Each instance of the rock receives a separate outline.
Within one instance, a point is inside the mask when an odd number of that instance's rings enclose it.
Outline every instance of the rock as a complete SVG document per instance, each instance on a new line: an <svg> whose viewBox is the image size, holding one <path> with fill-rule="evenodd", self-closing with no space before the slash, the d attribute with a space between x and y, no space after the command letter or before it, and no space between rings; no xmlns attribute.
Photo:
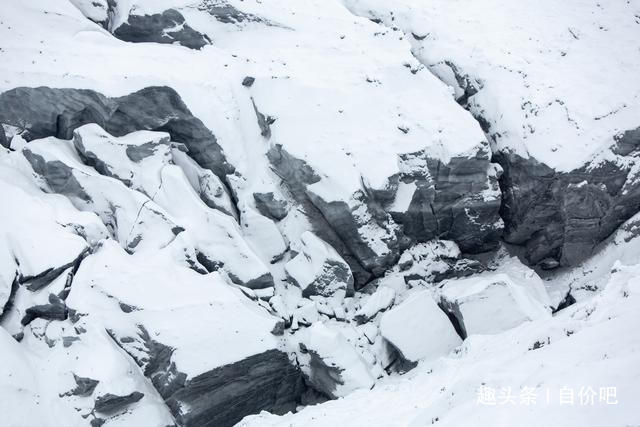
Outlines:
<svg viewBox="0 0 640 427"><path fill-rule="evenodd" d="M143 398L145 394L135 391L127 395L122 396L116 395L110 393L102 395L96 398L95 405L95 411L102 413L113 413L119 411L132 404L137 402Z"/></svg>
<svg viewBox="0 0 640 427"><path fill-rule="evenodd" d="M203 0L198 7L198 9L206 12L215 18L219 22L226 24L238 24L246 22L262 22L269 25L271 24L267 21L255 15L241 11L228 2L219 0Z"/></svg>
<svg viewBox="0 0 640 427"><path fill-rule="evenodd" d="M49 294L49 304L33 306L27 309L25 315L21 321L22 325L28 325L33 319L40 318L48 320L66 320L68 313L67 308L64 302L60 298L53 294Z"/></svg>
<svg viewBox="0 0 640 427"><path fill-rule="evenodd" d="M98 174L87 174L82 164L69 158L65 159L69 164L56 159L66 157L61 153L65 150L64 142L57 140L41 139L30 143L22 152L33 168L35 172L42 176L52 191L68 197L75 207L83 211L93 212L99 217L110 233L124 248L131 252L153 248L167 247L176 237L177 224L173 223L160 207L141 193L128 189L121 183Z"/></svg>
<svg viewBox="0 0 640 427"><path fill-rule="evenodd" d="M108 0L71 0L71 3L79 9L85 17L107 29L108 27L108 15L109 9Z"/></svg>
<svg viewBox="0 0 640 427"><path fill-rule="evenodd" d="M437 305L429 291L421 291L409 297L399 305L384 313L380 321L380 334L395 347L406 360L413 362L438 358L446 355L461 343L461 340L447 316Z"/></svg>
<svg viewBox="0 0 640 427"><path fill-rule="evenodd" d="M264 262L272 264L282 259L285 253L288 249L288 246L276 225L271 219L261 215L251 207L246 207L242 213L242 223L243 235L253 249L261 258Z"/></svg>
<svg viewBox="0 0 640 427"><path fill-rule="evenodd" d="M576 265L592 254L594 248L640 209L640 181L634 178L635 163L631 159L640 151L640 128L622 133L611 147L607 148L604 152L610 151L611 160L596 160L569 172L559 172L532 158L524 158L514 154L501 153L496 157L506 172L500 180L505 202L502 209L502 215L505 220L505 241L525 247L527 260L532 264L541 263L548 267L553 259L563 266Z"/></svg>
<svg viewBox="0 0 640 427"><path fill-rule="evenodd" d="M173 141L184 143L188 148L191 156L203 167L211 170L222 179L228 173L233 173L234 168L227 163L225 156L214 135L205 127L201 121L193 116L176 92L168 87L149 87L119 98L108 98L94 91L78 89L54 89L46 87L31 88L21 87L3 92L0 96L0 124L13 126L18 128L22 137L29 141L49 136L53 136L63 139L71 139L74 130L84 124L96 123L113 136L122 136L135 131L148 130L167 132Z"/></svg>
<svg viewBox="0 0 640 427"><path fill-rule="evenodd" d="M4 128L0 123L0 146L7 148L11 147L10 146L10 142L6 136L4 129Z"/></svg>
<svg viewBox="0 0 640 427"><path fill-rule="evenodd" d="M416 280L422 280L436 283L448 278L465 277L484 270L484 266L479 262L474 260L462 258L460 249L454 241L438 240L417 244L403 252L398 262L399 274L402 275L406 283Z"/></svg>
<svg viewBox="0 0 640 427"><path fill-rule="evenodd" d="M247 76L243 79L242 84L243 86L247 87L251 87L255 81L255 78L250 76Z"/></svg>
<svg viewBox="0 0 640 427"><path fill-rule="evenodd" d="M551 311L548 297L543 282L535 272L523 265L516 259L505 260L498 271L483 273L472 278L446 281L442 288L441 297L441 305L450 315L452 319L456 323L463 339L472 334L492 334L501 332L514 327L525 321L538 319L550 316Z"/></svg>
<svg viewBox="0 0 640 427"><path fill-rule="evenodd" d="M335 295L345 295L353 292L353 278L350 268L346 263L332 247L310 232L304 232L301 237L301 243L298 254L285 265L285 271L294 284L302 289L302 295L306 297L314 295L329 297Z"/></svg>
<svg viewBox="0 0 640 427"><path fill-rule="evenodd" d="M115 342L134 360L162 397L181 426L232 426L247 414L266 410L276 413L284 413L295 409L304 390L301 373L289 360L287 354L279 350L280 340L272 333L281 321L248 299L237 289L227 284L219 273L204 275L157 259L128 255L112 242L106 242L99 250L84 260L75 278L67 303L77 312L85 313L74 326L94 325L106 329ZM119 302L138 308L127 313L117 308Z"/></svg>
<svg viewBox="0 0 640 427"><path fill-rule="evenodd" d="M354 319L359 325L367 322L376 316L378 313L383 312L391 307L395 303L396 292L391 288L384 286L379 286L377 290L373 294L366 298L365 302L355 314Z"/></svg>
<svg viewBox="0 0 640 427"><path fill-rule="evenodd" d="M298 358L304 373L313 388L332 398L340 397L360 388L368 389L372 387L375 379L369 370L368 365L339 331L330 328L322 323L318 322L309 327L300 331L294 337L299 344L300 350Z"/></svg>
<svg viewBox="0 0 640 427"><path fill-rule="evenodd" d="M304 386L299 373L291 364L286 354L276 350L270 350L235 363L227 365L193 378L172 394L164 397L181 426L233 426L247 414L256 413L265 410L280 415L294 410L297 406L296 397L302 394Z"/></svg>
<svg viewBox="0 0 640 427"><path fill-rule="evenodd" d="M91 395L100 381L89 378L77 376L78 375L73 374L74 379L77 385L76 387L68 392L69 395L80 396L85 397Z"/></svg>
<svg viewBox="0 0 640 427"><path fill-rule="evenodd" d="M155 196L154 201L164 208L169 215L177 220L182 224L193 241L201 264L209 271L221 270L225 271L234 283L254 289L258 289L273 286L273 278L267 263L263 262L242 235L242 230L233 217L207 207L193 190L184 173L178 166L170 165L163 168L161 174L162 185ZM272 233L278 231L271 228ZM274 254L269 250L269 256Z"/></svg>
<svg viewBox="0 0 640 427"><path fill-rule="evenodd" d="M498 184L499 171L491 164L488 151L480 148L474 156L454 157L447 163L429 157L427 153L421 152L400 155L401 170L400 185L412 187L404 192L399 191L393 203L388 209L395 221L404 226L404 233L416 241L423 242L436 238L455 241L464 253L474 253L485 252L496 248L502 233L503 224L499 214L501 196Z"/></svg>
<svg viewBox="0 0 640 427"><path fill-rule="evenodd" d="M261 214L274 220L279 221L285 218L289 210L289 206L286 200L275 196L273 192L268 192L266 193L253 193L253 195L256 207Z"/></svg>
<svg viewBox="0 0 640 427"><path fill-rule="evenodd" d="M275 145L267 154L268 158L280 177L286 182L288 189L296 201L301 204L317 235L331 245L349 265L353 273L357 287L365 284L371 277L383 274L397 259L398 245L397 230L393 226L389 227L388 216L376 203L369 206L363 192L359 192L349 199L349 204L343 201L334 201L328 202L319 195L307 190L308 186L318 183L322 180L304 161L294 158L279 145Z"/></svg>
<svg viewBox="0 0 640 427"><path fill-rule="evenodd" d="M277 120L273 117L266 115L259 111L252 97L252 102L254 110L258 123L258 125L261 131L261 135L267 139L271 139L271 130L270 126Z"/></svg>
<svg viewBox="0 0 640 427"><path fill-rule="evenodd" d="M211 43L210 37L195 30L186 23L182 14L175 9L168 9L160 13L145 15L129 14L127 21L118 26L112 30L114 36L121 40L125 41L138 43L143 42L149 42L169 44L176 43L189 48L198 50Z"/></svg>
<svg viewBox="0 0 640 427"><path fill-rule="evenodd" d="M172 154L173 162L182 169L194 190L198 193L203 202L210 208L215 209L232 216L237 220L238 215L236 207L224 182L216 175L208 169L204 169L200 166L186 153L176 148L172 148Z"/></svg>
<svg viewBox="0 0 640 427"><path fill-rule="evenodd" d="M73 145L84 163L92 167L102 175L112 177L122 182L129 187L139 191L151 198L155 196L161 184L160 175L161 170L172 161L172 155L169 144L169 134L162 132L139 131L120 137L114 137L96 124L88 124L77 128L73 133Z"/></svg>

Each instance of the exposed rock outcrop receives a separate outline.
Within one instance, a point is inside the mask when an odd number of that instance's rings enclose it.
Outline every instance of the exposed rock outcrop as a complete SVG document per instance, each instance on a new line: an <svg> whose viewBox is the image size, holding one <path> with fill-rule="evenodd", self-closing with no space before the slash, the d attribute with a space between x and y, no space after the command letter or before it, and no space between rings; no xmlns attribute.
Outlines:
<svg viewBox="0 0 640 427"><path fill-rule="evenodd" d="M498 179L500 171L491 165L488 150L478 150L475 154L467 157L454 157L447 163L429 157L423 152L400 155L400 161L402 173L399 185L414 187L407 207L405 200L399 200L407 197L402 190L392 205L388 208L395 221L403 225L405 234L420 243L436 238L455 241L464 253L478 253L495 249L502 234L502 221L499 214L501 200Z"/></svg>
<svg viewBox="0 0 640 427"><path fill-rule="evenodd" d="M94 91L81 89L54 89L46 87L31 88L23 87L12 89L0 94L0 124L11 129L28 141L49 136L53 136L63 139L71 139L75 129L85 124L96 123L114 136L122 136L135 131L144 130L155 130L169 133L171 140L182 143L189 149L189 154L203 167L211 170L224 180L226 174L233 173L234 169L226 160L225 156L214 135L201 121L192 115L177 93L172 88L164 87L149 87L119 98L108 98Z"/></svg>
<svg viewBox="0 0 640 427"><path fill-rule="evenodd" d="M124 41L139 43L140 42L151 42L167 44L176 43L191 49L199 49L211 43L210 37L195 30L186 23L185 19L181 13L175 9L168 9L163 12L149 15L145 15L129 14L127 21L123 23L113 30L114 36Z"/></svg>
<svg viewBox="0 0 640 427"><path fill-rule="evenodd" d="M499 270L495 272L486 272L471 278L446 281L442 289L440 305L450 318L462 338L472 334L489 334L498 333L514 327L527 320L533 320L550 316L551 312L549 298L542 281L534 271L521 264L516 258L504 261Z"/></svg>
<svg viewBox="0 0 640 427"><path fill-rule="evenodd" d="M637 177L638 159L640 152L640 127L620 134L610 149L611 154L602 160L596 159L578 169L568 172L558 172L532 158L524 158L514 154L500 153L495 157L506 171L500 181L504 199L501 213L505 221L505 241L525 246L527 260L533 264L540 263L550 258L558 261L560 265L567 266L576 265L590 255L596 246L613 232L624 222L640 210L640 181Z"/></svg>
<svg viewBox="0 0 640 427"><path fill-rule="evenodd" d="M332 247L310 232L305 232L301 237L301 243L298 254L284 266L290 280L297 286L301 288L303 297L308 297L314 295L328 297L336 295L343 297L348 293L353 294L353 278L350 268Z"/></svg>
<svg viewBox="0 0 640 427"><path fill-rule="evenodd" d="M122 396L109 393L104 395L98 396L95 402L95 408L96 412L105 413L110 414L121 410L134 403L139 401L144 397L143 393L136 391L133 392Z"/></svg>
<svg viewBox="0 0 640 427"><path fill-rule="evenodd" d="M343 201L328 201L306 189L308 186L322 180L313 169L302 160L294 158L281 145L276 145L269 150L267 155L275 171L285 182L294 199L301 204L317 235L331 245L345 260L349 264L354 276L356 287L360 287L373 276L379 276L397 260L399 248L397 225L391 224L389 215L374 201L370 201L362 191L354 195L351 206Z"/></svg>
<svg viewBox="0 0 640 427"><path fill-rule="evenodd" d="M238 290L226 283L218 273L201 275L183 267L165 266L160 262L128 255L112 242L106 242L97 252L83 261L66 304L82 315L74 326L81 327L97 324L107 330L113 341L131 356L167 404L179 425L188 426L232 426L247 414L264 410L284 414L296 408L305 389L300 371L279 348L279 339L271 333L280 321L249 300Z"/></svg>

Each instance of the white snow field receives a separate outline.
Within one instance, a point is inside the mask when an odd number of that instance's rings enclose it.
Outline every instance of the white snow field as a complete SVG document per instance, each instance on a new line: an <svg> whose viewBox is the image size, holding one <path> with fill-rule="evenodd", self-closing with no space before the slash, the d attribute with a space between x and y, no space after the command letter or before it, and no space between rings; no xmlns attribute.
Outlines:
<svg viewBox="0 0 640 427"><path fill-rule="evenodd" d="M55 0L0 0L0 426L183 427L398 426L640 426L640 0L627 0Z"/></svg>

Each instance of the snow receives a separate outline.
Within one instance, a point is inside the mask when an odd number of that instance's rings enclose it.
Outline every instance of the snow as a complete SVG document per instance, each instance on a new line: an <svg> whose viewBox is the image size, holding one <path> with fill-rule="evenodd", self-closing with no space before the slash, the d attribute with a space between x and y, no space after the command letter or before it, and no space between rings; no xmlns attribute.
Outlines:
<svg viewBox="0 0 640 427"><path fill-rule="evenodd" d="M366 322L376 316L380 312L384 311L391 307L395 303L396 294L395 290L391 288L383 286L380 286L366 301L359 310L355 313L354 318L357 319L359 318Z"/></svg>
<svg viewBox="0 0 640 427"><path fill-rule="evenodd" d="M143 370L149 359L149 340L171 348L170 363L188 379L270 350L286 351L311 383L320 381L336 399L280 417L264 413L246 418L240 425L452 426L473 425L636 425L640 376L638 217L631 219L578 268L543 274L543 278L514 258L496 256L487 272L434 284L435 275L448 272L462 255L454 242L436 241L406 246L397 265L353 295L351 271L336 250L313 233L309 215L296 203L265 155L277 146L309 166L318 180L302 190L311 203L342 207L354 222L357 236L376 257L390 256L398 226L388 217L381 220L367 204L370 194L387 193L386 212L406 213L417 186L402 181L402 174L419 173L428 178L426 157L444 161L488 152L489 144L477 121L454 100L478 88L465 107L491 124L492 149L533 157L561 171L571 170L589 161L622 160L607 150L616 134L637 126L640 79L634 77L640 61L637 49L639 2L463 0L231 0L227 2L118 0L115 5L100 1L3 0L0 16L0 91L22 86L89 88L112 97L156 85L173 87L188 107L215 135L235 173L221 178L199 166L167 133L142 131L114 138L94 123L78 128L71 142L52 137L26 142L17 127L4 129L11 140L11 150L0 149L0 311L13 293L13 304L0 318L0 411L7 425L86 426L93 418L96 396L144 392L144 398L107 420L108 425L170 425L176 422ZM110 32L134 15L159 13L175 7L191 27L214 40L198 51L176 44L124 43L93 21L104 21L110 8ZM547 389L556 398L563 387L579 388L617 386L618 405L571 406L542 402ZM537 390L539 401L535 406L477 404L480 386ZM20 324L27 309L68 291L69 319ZM84 193L56 187L49 177L34 173L34 155L66 165ZM276 222L259 213L253 194L270 193L292 205L287 216ZM228 4L251 17L243 22L224 23L201 7ZM91 396L71 396L75 374L100 380ZM29 289L28 278L59 268L61 274L41 289ZM468 337L461 340L444 308L458 315ZM417 367L400 376L396 349ZM255 110L273 119L269 135L261 130ZM569 291L579 302L551 315ZM498 199L496 184L481 194L487 201ZM101 165L89 166L87 150L100 159ZM69 264L87 252L76 273ZM493 164L486 172L491 179L501 173ZM241 84L247 75L256 79L249 88Z"/></svg>
<svg viewBox="0 0 640 427"><path fill-rule="evenodd" d="M438 306L434 300L430 291L420 291L396 307L383 314L380 323L381 335L395 346L407 360L414 361L433 359L446 355L462 342L446 315Z"/></svg>
<svg viewBox="0 0 640 427"><path fill-rule="evenodd" d="M601 293L559 312L556 316L540 318L499 334L473 336L465 341L459 351L443 358L423 362L409 374L401 377L392 377L380 382L370 391L356 391L345 398L305 408L300 412L279 417L265 413L248 417L239 425L243 427L306 426L324 426L342 424L347 420L349 426L415 426L435 423L445 426L467 425L471 419L474 425L506 425L534 426L555 424L560 420L566 426L603 425L626 425L640 422L636 401L640 376L637 354L640 350L640 337L636 331L640 315L640 299L639 264L629 266L618 266ZM593 404L581 404L579 398L580 389L593 388L598 394L601 387L615 387L617 404L608 404L597 396ZM496 391L494 405L478 403L478 392L482 385ZM523 387L532 388L537 398L536 403L527 405L519 401ZM516 397L516 404L499 403L498 397L509 388ZM560 404L560 390L573 391L573 404ZM542 347L533 350L535 342L542 342Z"/></svg>
<svg viewBox="0 0 640 427"><path fill-rule="evenodd" d="M191 377L210 370L277 347L277 338L270 333L277 321L263 309L254 305L238 290L232 288L216 273L202 275L186 268L170 265L142 256L128 255L112 241L105 241L99 251L84 260L75 278L71 293L66 301L70 308L89 315L82 318L83 323L97 324L114 331L118 336L138 336L137 325L144 325L153 339L176 349L172 357L178 369ZM131 313L125 313L118 306L119 302L136 308Z"/></svg>
<svg viewBox="0 0 640 427"><path fill-rule="evenodd" d="M305 232L301 236L299 253L285 265L285 271L302 290L316 294L328 296L338 293L344 295L348 287L353 286L350 268L335 250L329 245L311 232ZM335 269L343 270L338 276ZM352 283L346 282L347 276Z"/></svg>
<svg viewBox="0 0 640 427"><path fill-rule="evenodd" d="M491 123L491 135L497 136L494 149L514 152L523 157L532 157L559 171L569 171L579 167L612 144L615 135L638 126L640 80L634 72L640 64L637 43L640 31L637 20L640 5L637 1L623 2L603 2L576 0L559 2L552 0L535 2L500 0L475 1L469 0L434 0L427 2L416 0L344 0L345 5L357 15L381 19L387 27L395 26L404 31L411 42L414 56L454 89L458 97L463 91L455 78L453 68L480 90L470 101L469 109ZM419 40L410 33L424 39Z"/></svg>
<svg viewBox="0 0 640 427"><path fill-rule="evenodd" d="M340 331L328 327L321 323L316 323L296 334L296 338L307 349L314 352L329 366L338 369L340 378L333 393L336 396L344 396L360 388L368 389L372 387L375 379L369 370L368 365L350 344ZM307 365L308 362L303 361L302 370L314 369ZM307 371L307 375L313 376L313 371Z"/></svg>

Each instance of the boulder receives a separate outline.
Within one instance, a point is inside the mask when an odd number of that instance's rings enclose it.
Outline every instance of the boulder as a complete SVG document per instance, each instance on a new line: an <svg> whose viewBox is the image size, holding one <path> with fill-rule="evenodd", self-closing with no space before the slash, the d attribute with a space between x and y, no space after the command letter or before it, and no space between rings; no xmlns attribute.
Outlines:
<svg viewBox="0 0 640 427"><path fill-rule="evenodd" d="M539 276L532 270L520 263L515 257L504 261L498 270L494 272L487 272L470 278L455 280L450 280L444 283L441 293L441 305L449 314L463 338L473 334L495 334L517 326L525 321L534 320L550 316L551 312L549 299L543 283Z"/></svg>
<svg viewBox="0 0 640 427"><path fill-rule="evenodd" d="M140 400L145 396L142 392L134 391L127 395L120 396L109 393L99 396L96 398L94 410L97 412L110 414L124 409L130 405Z"/></svg>
<svg viewBox="0 0 640 427"><path fill-rule="evenodd" d="M377 314L385 311L391 307L394 304L396 296L396 291L389 287L383 286L379 286L375 292L369 296L364 297L364 302L354 315L354 320L359 324L365 323L374 318Z"/></svg>
<svg viewBox="0 0 640 427"><path fill-rule="evenodd" d="M440 309L429 291L419 291L392 309L384 313L380 321L380 334L397 349L405 359L411 362L427 359L434 359L446 355L462 342L456 331L445 313Z"/></svg>
<svg viewBox="0 0 640 427"><path fill-rule="evenodd" d="M335 330L317 321L310 327L302 330L293 337L298 343L300 350L298 354L298 360L305 375L312 387L331 398L341 397L357 389L370 389L374 384L375 378L370 371L369 365L358 353L342 334L339 330Z"/></svg>
<svg viewBox="0 0 640 427"><path fill-rule="evenodd" d="M496 157L506 172L501 181L505 202L502 209L502 215L505 220L505 238L507 242L524 246L527 259L531 264L549 265L549 260L555 260L557 266L571 266L576 265L590 256L597 245L611 234L624 222L640 210L640 181L636 179L635 171L639 167L634 160L640 151L640 128L623 132L615 138L615 142L592 161L569 172L558 171L531 157L525 158L515 154L502 153Z"/></svg>
<svg viewBox="0 0 640 427"><path fill-rule="evenodd" d="M398 262L398 272L403 278L406 283L416 280L421 280L436 283L448 278L464 277L484 270L484 266L479 261L463 258L460 249L456 243L452 241L442 240L433 240L424 243L420 243L413 246L403 252Z"/></svg>
<svg viewBox="0 0 640 427"><path fill-rule="evenodd" d="M112 338L139 366L171 410L178 423L185 426L232 426L247 414L266 410L276 413L283 413L295 409L304 386L299 370L291 364L286 353L279 350L279 339L271 333L280 321L250 300L239 290L226 284L218 273L201 275L189 269L126 253L113 242L105 242L98 252L85 259L77 273L67 303L78 315L77 327L97 326L106 329ZM122 310L121 304L135 309Z"/></svg>
<svg viewBox="0 0 640 427"><path fill-rule="evenodd" d="M300 247L296 249L299 253L285 265L285 270L288 276L294 284L302 289L302 295L306 297L314 295L329 297L335 295L343 297L348 293L353 293L353 278L349 266L332 247L311 232L304 232L300 239Z"/></svg>
<svg viewBox="0 0 640 427"><path fill-rule="evenodd" d="M54 89L46 87L31 88L21 87L9 90L0 94L0 124L12 127L14 133L18 133L28 141L49 136L55 136L62 139L71 139L76 128L89 123L96 123L112 135L121 136L140 130L154 130L168 133L173 141L184 143L189 150L190 155L203 167L211 170L224 180L226 173L233 173L234 169L227 161L222 150L212 132L198 119L194 117L176 92L171 88L165 87L149 87L119 98L108 98L94 91L81 89ZM12 138L13 134L6 136Z"/></svg>

